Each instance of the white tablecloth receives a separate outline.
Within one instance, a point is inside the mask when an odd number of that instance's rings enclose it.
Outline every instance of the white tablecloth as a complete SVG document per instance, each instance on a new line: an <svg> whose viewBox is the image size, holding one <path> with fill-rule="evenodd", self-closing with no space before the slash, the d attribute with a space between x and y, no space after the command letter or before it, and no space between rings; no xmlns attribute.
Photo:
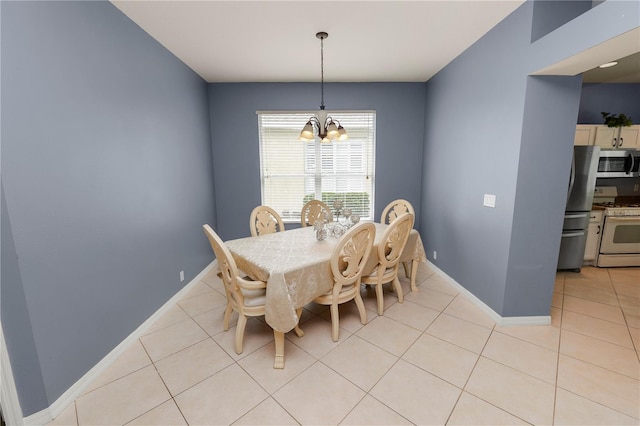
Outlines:
<svg viewBox="0 0 640 426"><path fill-rule="evenodd" d="M334 283L329 263L332 251L339 240L329 236L324 241L316 241L313 226L254 237L242 238L225 242L239 268L253 278L267 282L265 321L276 331L287 332L294 328L298 321L296 310L330 289ZM401 258L402 262L414 260L420 262L427 259L419 233L413 229ZM376 245L381 238L387 225L376 223ZM369 263L375 265L375 246Z"/></svg>

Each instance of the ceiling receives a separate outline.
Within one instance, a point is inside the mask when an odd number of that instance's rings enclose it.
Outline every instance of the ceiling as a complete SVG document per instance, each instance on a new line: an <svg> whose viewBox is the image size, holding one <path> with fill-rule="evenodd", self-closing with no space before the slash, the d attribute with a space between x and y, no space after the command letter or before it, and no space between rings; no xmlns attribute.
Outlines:
<svg viewBox="0 0 640 426"><path fill-rule="evenodd" d="M330 35L324 42L324 78L326 82L407 82L426 81L522 4L524 0L381 1L344 1L306 0L264 1L111 0L115 6L208 82L316 82L320 80L320 41L314 34L323 30ZM618 71L624 68L619 66L587 73L591 82L619 79ZM640 82L640 57L629 62L636 68L625 77L625 82Z"/></svg>
<svg viewBox="0 0 640 426"><path fill-rule="evenodd" d="M588 71L583 74L583 83L640 83L640 52L621 58L617 60L618 64L615 66L607 68L596 68Z"/></svg>

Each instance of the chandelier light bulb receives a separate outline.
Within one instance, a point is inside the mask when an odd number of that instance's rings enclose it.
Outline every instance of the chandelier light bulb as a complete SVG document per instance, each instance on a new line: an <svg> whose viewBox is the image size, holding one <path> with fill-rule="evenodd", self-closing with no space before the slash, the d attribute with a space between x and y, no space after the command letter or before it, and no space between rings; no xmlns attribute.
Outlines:
<svg viewBox="0 0 640 426"><path fill-rule="evenodd" d="M314 139L313 128L313 124L311 120L306 124L301 132L300 136L300 140L307 141L313 140Z"/></svg>
<svg viewBox="0 0 640 426"><path fill-rule="evenodd" d="M327 130L327 137L329 137L329 139L337 139L339 136L339 132L337 127L335 123L332 122L328 125Z"/></svg>
<svg viewBox="0 0 640 426"><path fill-rule="evenodd" d="M339 135L338 139L339 141L343 141L348 139L348 136L344 127L340 125L338 128Z"/></svg>

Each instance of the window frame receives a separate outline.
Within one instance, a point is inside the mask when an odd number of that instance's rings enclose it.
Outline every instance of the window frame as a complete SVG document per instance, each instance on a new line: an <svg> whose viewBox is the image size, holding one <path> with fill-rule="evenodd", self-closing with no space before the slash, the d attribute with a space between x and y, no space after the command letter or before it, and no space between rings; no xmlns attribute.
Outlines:
<svg viewBox="0 0 640 426"><path fill-rule="evenodd" d="M371 192L368 195L368 203L355 208L359 208L363 211L368 211L368 215L360 217L364 220L374 220L375 192L376 124L376 110L335 110L327 114L343 124L350 138L345 141L332 141L328 143L321 143L317 135L312 143L298 140L299 132L310 117L315 115L318 111L257 111L258 119L261 200L261 204L270 205L270 201L265 201L267 189L267 179L275 176L296 178L295 174L281 175L266 172L269 164L265 164L265 148L263 127L263 118L271 119L277 121L276 116L291 117L290 121L284 121L283 127L288 127L295 124L295 130L292 130L292 139L297 144L304 144L313 143L314 157L313 161L314 199L332 192L326 190L322 193L322 182L327 183L327 179L335 181L337 165L332 161L332 172L323 172L323 159L322 154L323 146L338 145L333 147L329 158L333 160L336 156L340 144L347 144L362 140L361 150L362 154L358 156L347 155L343 158L347 161L361 164L361 173L354 173L364 182L359 185L356 179L354 186L364 189L357 191L342 190L334 189L334 193L355 194ZM285 223L300 223L300 211L304 203L298 207L278 211ZM308 164L309 158L306 154L307 147L303 147L302 158L302 172L299 177L303 188L309 185L308 180L310 176ZM354 122L351 133L348 121L362 119L363 125L359 127ZM310 194L303 189L303 199ZM360 138L356 138L359 132L355 129L362 129ZM347 180L346 186L350 186L351 181ZM348 165L346 170L351 170L352 166ZM327 155L323 157L326 162ZM340 185L336 182L333 186ZM344 170L344 160L342 165Z"/></svg>

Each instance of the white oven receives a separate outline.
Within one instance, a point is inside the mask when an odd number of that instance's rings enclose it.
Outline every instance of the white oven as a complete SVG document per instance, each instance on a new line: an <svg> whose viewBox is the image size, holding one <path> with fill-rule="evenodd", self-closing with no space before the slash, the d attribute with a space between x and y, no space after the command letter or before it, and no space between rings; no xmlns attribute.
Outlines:
<svg viewBox="0 0 640 426"><path fill-rule="evenodd" d="M601 267L630 266L640 266L640 208L635 207L633 208L606 208L597 265Z"/></svg>

